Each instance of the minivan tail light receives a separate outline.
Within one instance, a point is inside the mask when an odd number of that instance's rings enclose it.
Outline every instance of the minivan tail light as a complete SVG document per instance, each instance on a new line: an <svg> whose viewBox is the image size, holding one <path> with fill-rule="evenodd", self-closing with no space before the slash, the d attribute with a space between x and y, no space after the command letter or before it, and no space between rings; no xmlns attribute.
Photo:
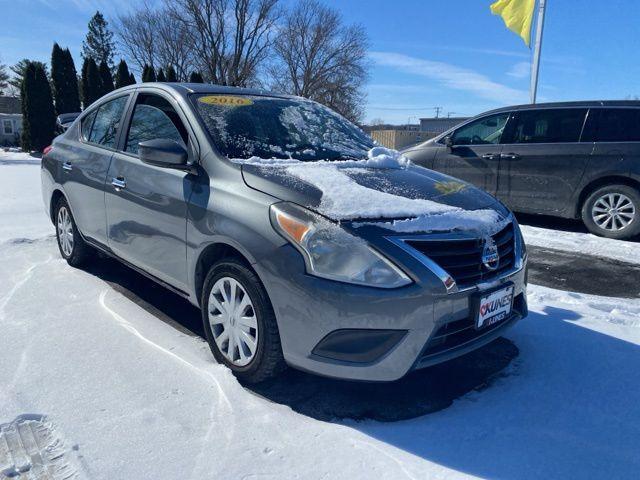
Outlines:
<svg viewBox="0 0 640 480"><path fill-rule="evenodd" d="M53 145L48 145L50 146L45 147L43 151L43 155L47 155L53 148Z"/></svg>

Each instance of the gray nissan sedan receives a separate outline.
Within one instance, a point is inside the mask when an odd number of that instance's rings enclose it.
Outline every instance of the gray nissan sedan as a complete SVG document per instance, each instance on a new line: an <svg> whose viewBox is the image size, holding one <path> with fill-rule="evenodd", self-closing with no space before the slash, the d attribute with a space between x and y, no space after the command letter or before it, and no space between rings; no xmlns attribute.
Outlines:
<svg viewBox="0 0 640 480"><path fill-rule="evenodd" d="M42 190L46 211L55 225L60 253L72 267L92 261L98 252L112 256L200 307L207 339L215 358L246 382L258 382L274 376L287 365L322 375L355 380L393 381L412 371L456 357L488 343L526 315L526 252L520 230L510 211L491 196L468 184L413 164L396 152L375 146L361 130L327 108L304 99L259 91L201 84L144 84L120 88L92 104L45 152L42 162Z"/></svg>

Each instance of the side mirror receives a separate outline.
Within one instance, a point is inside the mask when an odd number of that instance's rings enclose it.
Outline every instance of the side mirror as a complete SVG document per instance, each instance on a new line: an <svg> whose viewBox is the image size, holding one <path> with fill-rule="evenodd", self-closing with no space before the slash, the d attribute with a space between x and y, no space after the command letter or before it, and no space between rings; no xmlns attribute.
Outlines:
<svg viewBox="0 0 640 480"><path fill-rule="evenodd" d="M188 154L185 148L176 141L168 139L155 139L147 141L140 142L138 153L140 160L145 163L161 167L174 168L183 168L187 167L187 162Z"/></svg>
<svg viewBox="0 0 640 480"><path fill-rule="evenodd" d="M452 149L454 145L453 140L451 136L446 136L443 141L447 149Z"/></svg>

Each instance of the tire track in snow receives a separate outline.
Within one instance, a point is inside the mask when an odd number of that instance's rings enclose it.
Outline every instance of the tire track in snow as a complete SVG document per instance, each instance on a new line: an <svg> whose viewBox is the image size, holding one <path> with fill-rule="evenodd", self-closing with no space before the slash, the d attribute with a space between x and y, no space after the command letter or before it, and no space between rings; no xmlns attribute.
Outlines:
<svg viewBox="0 0 640 480"><path fill-rule="evenodd" d="M187 367L206 380L211 380L215 385L220 395L219 399L223 400L227 407L233 411L233 406L221 386L219 382L212 373L204 370L149 339L143 335L128 321L106 304L106 297L110 290L103 290L99 297L99 303L102 308L114 318L119 325L142 341L148 345Z"/></svg>
<svg viewBox="0 0 640 480"><path fill-rule="evenodd" d="M218 391L218 405L212 405L209 415L209 427L206 433L202 439L202 446L195 460L191 478L202 478L200 475L196 474L205 456L205 451L214 431L219 425L217 421L221 415L225 417L225 428L222 430L226 437L227 442L224 442L224 450L228 450L231 444L231 440L234 436L235 424L233 416L234 408L219 382L212 373L205 370L195 365L142 335L132 324L106 304L106 300L109 290L103 290L100 294L98 302L101 307L116 320L119 326L131 333L143 342L193 371L206 381L211 382L215 385ZM219 458L227 458L219 449L216 453ZM221 413L217 410L221 405L225 411Z"/></svg>

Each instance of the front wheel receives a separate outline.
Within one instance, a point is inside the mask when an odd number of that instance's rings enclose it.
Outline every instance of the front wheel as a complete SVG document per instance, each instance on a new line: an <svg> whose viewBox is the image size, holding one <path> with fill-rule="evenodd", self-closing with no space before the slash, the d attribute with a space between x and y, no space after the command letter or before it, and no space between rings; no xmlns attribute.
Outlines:
<svg viewBox="0 0 640 480"><path fill-rule="evenodd" d="M627 185L610 185L598 188L587 197L582 209L582 218L589 231L597 235L615 239L628 239L640 234L640 192L636 189Z"/></svg>
<svg viewBox="0 0 640 480"><path fill-rule="evenodd" d="M203 324L207 340L214 356L218 362L224 364L240 379L250 383L257 383L268 379L278 374L285 366L275 314L265 290L255 273L235 258L218 262L212 266L205 280L201 301Z"/></svg>
<svg viewBox="0 0 640 480"><path fill-rule="evenodd" d="M79 232L68 204L64 198L60 198L56 205L54 214L56 229L56 237L59 249L61 255L67 262L70 266L78 267L86 263L91 254L91 247L84 241Z"/></svg>

